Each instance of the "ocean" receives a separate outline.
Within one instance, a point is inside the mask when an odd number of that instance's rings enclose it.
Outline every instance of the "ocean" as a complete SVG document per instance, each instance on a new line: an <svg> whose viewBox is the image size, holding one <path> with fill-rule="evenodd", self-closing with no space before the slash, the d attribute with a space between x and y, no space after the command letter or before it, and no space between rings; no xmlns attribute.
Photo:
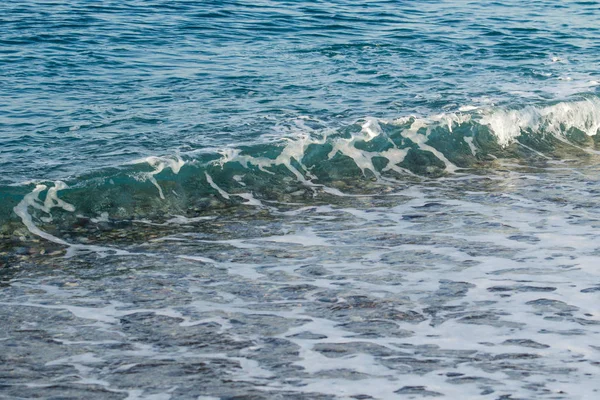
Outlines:
<svg viewBox="0 0 600 400"><path fill-rule="evenodd" d="M0 399L421 399L600 399L600 29L600 3L592 1L465 1L176 0L70 1L25 0L0 4Z"/></svg>

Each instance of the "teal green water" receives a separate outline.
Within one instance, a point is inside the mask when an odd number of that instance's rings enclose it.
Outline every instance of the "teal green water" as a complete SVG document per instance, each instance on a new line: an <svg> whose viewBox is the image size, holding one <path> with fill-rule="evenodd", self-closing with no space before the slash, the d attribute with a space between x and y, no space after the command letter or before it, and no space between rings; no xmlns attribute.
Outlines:
<svg viewBox="0 0 600 400"><path fill-rule="evenodd" d="M203 172L225 164L222 153L241 150L253 157L276 158L289 141L309 141L286 158L297 166L292 170L278 161L259 168L298 178L301 184L326 184L338 178L371 179L386 171L403 181L408 175L440 176L457 168L490 167L489 161L498 156L526 157L528 150L514 148L518 142L559 159L567 156L555 147L564 137L579 147L593 148L600 115L596 94L598 55L598 6L591 2L510 2L498 3L373 1L358 5L347 2L258 1L251 4L236 1L95 3L77 1L66 4L29 1L2 5L0 75L0 176L1 218L17 218L12 209L37 183L49 185L58 179L88 192L86 202L96 198L97 206L75 205L90 213L112 212L101 204L108 202L129 212L126 198L98 201L104 192L149 193L156 188L147 172L193 198L213 192ZM185 161L179 178L168 168L144 165L146 157L164 157ZM263 187L284 191L281 181L257 177L244 189L269 198ZM364 166L350 151L334 151L334 136L353 137L349 146L368 153ZM216 179L223 185L241 187L229 178L239 169L233 160ZM390 149L413 149L392 159L380 154ZM361 128L375 117L385 132ZM256 175L257 163L243 164L249 175ZM576 150L576 159L588 156Z"/></svg>

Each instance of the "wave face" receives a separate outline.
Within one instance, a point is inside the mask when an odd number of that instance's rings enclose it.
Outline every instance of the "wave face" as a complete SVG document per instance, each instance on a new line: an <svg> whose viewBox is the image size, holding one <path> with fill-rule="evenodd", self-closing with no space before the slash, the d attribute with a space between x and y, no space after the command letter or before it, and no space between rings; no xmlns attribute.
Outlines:
<svg viewBox="0 0 600 400"><path fill-rule="evenodd" d="M512 159L525 164L534 161L577 159L581 162L595 160L600 116L600 98L588 97L581 100L515 109L479 109L420 118L411 116L390 120L367 118L338 130L310 129L307 118L296 121L297 130L294 135L275 141L178 156L151 157L135 160L115 169L103 170L68 181L39 182L29 194L30 186L13 186L5 189L4 218L21 221L31 233L61 244L65 242L39 229L37 224L69 223L82 218L152 219L164 223L177 215L196 217L211 210L235 206L267 207L271 203L292 202L310 204L324 198L352 196L385 191L423 180L493 170L501 159ZM52 218L57 212L60 216L58 222Z"/></svg>

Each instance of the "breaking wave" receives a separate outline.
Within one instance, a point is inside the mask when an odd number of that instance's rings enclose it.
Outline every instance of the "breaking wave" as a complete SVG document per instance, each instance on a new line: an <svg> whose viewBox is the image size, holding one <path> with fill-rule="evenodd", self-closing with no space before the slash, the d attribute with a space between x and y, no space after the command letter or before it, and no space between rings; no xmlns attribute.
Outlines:
<svg viewBox="0 0 600 400"><path fill-rule="evenodd" d="M66 241L48 231L58 224L97 223L111 219L146 221L162 224L194 218L215 209L233 206L266 207L274 203L302 203L328 200L326 196L352 196L376 192L394 185L408 185L416 180L431 179L450 174L461 174L493 168L498 159L512 158L522 161L552 159L593 159L596 155L600 125L600 98L587 97L580 100L514 109L483 109L464 107L462 111L425 117L409 116L391 120L366 118L344 128L333 131L314 130L307 127L294 135L270 142L243 146L228 146L216 151L183 155L147 158L133 161L120 167L87 174L71 180L5 187L0 192L2 202L0 218L24 225L30 233L59 244L68 245Z"/></svg>

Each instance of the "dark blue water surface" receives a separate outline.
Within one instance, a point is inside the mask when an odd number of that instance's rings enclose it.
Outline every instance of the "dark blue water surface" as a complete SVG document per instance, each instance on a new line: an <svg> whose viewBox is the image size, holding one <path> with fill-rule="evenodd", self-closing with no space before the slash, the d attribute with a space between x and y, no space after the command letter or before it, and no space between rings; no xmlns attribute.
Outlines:
<svg viewBox="0 0 600 400"><path fill-rule="evenodd" d="M517 106L564 99L577 93L593 92L600 57L599 8L595 2L567 1L516 1L494 2L445 1L272 1L203 1L33 1L3 2L0 11L0 182L15 183L30 180L61 179L151 155L163 155L252 141L263 135L281 136L281 127L303 115L316 120L317 127L341 127L367 116L387 118L455 111L464 106Z"/></svg>

